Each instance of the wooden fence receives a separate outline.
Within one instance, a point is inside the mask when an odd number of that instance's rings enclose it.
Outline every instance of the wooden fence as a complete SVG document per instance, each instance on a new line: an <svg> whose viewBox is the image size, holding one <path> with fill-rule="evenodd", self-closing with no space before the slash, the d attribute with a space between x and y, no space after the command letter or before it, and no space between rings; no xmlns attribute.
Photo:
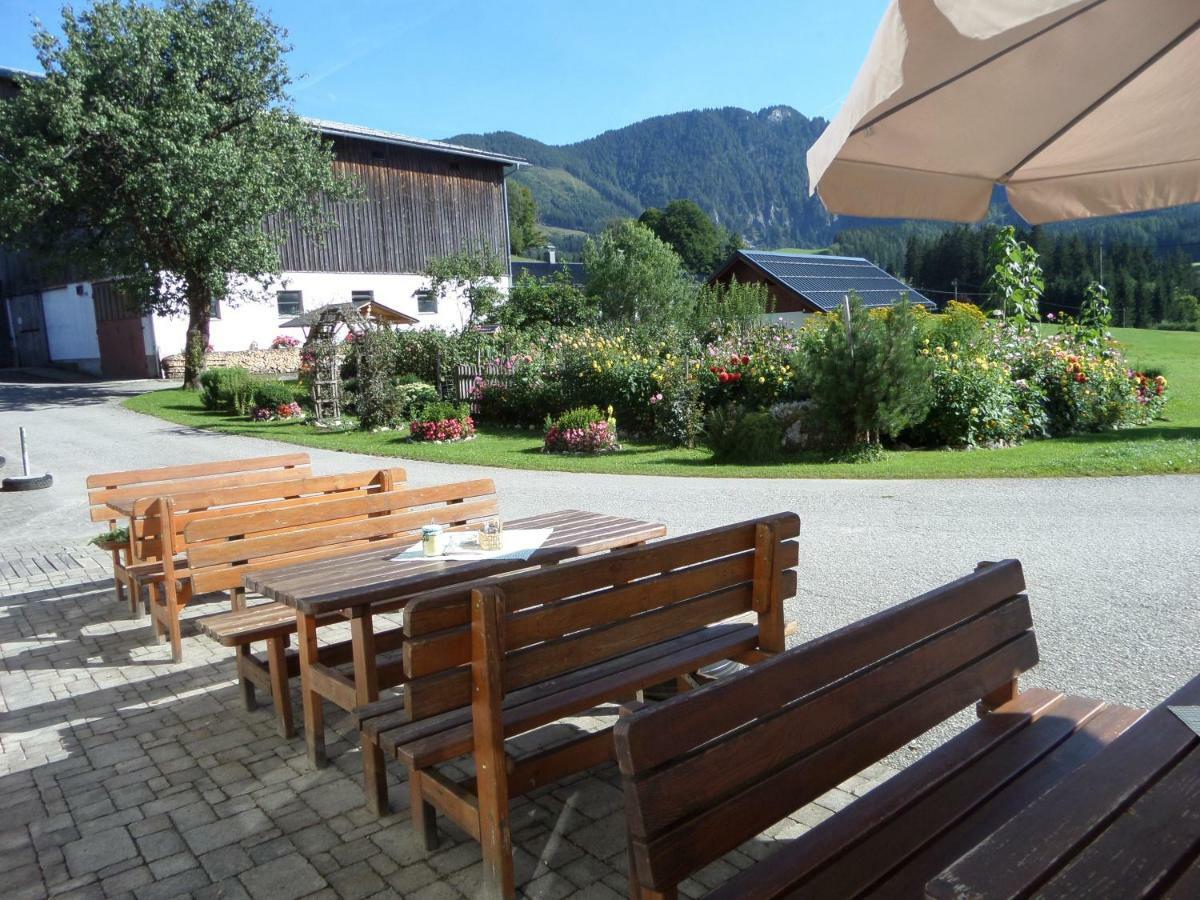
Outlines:
<svg viewBox="0 0 1200 900"><path fill-rule="evenodd" d="M470 402L472 415L476 415L480 413L478 398L474 394L476 379L482 377L484 381L490 384L501 384L506 386L512 381L513 371L503 364L487 363L482 365L465 363L455 365L452 386L454 400L460 402Z"/></svg>

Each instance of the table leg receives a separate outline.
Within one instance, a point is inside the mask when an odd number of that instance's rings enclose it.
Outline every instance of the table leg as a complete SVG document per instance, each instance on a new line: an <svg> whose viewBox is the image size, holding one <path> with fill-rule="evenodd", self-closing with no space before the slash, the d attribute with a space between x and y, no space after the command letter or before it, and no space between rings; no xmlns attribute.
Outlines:
<svg viewBox="0 0 1200 900"><path fill-rule="evenodd" d="M305 736L310 764L317 769L327 766L324 737L322 697L313 687L311 669L318 661L317 626L316 617L297 611L297 635L299 647L301 686Z"/></svg>
<svg viewBox="0 0 1200 900"><path fill-rule="evenodd" d="M357 705L365 705L379 699L378 674L376 663L376 648L370 607L355 607L352 612L351 626L354 679ZM366 734L361 733L364 797L367 808L378 816L386 815L389 809L385 761L378 743Z"/></svg>

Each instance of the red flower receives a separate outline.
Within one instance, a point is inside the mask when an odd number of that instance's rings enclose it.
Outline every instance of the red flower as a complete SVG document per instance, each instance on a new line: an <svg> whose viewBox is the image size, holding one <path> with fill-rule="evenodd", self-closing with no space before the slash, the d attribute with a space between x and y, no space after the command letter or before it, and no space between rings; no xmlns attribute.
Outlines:
<svg viewBox="0 0 1200 900"><path fill-rule="evenodd" d="M730 373L724 372L720 372L718 376L720 382L724 383L728 382L731 378Z"/></svg>
<svg viewBox="0 0 1200 900"><path fill-rule="evenodd" d="M739 372L730 373L730 378L735 381L740 381L743 375Z"/></svg>
<svg viewBox="0 0 1200 900"><path fill-rule="evenodd" d="M750 357L747 355L743 355L740 360L742 365L748 365L750 362Z"/></svg>
<svg viewBox="0 0 1200 900"><path fill-rule="evenodd" d="M721 370L720 367L716 366L712 366L711 368L710 366L710 371L714 374L720 374Z"/></svg>
<svg viewBox="0 0 1200 900"><path fill-rule="evenodd" d="M731 365L737 365L741 362L741 358L737 355L731 357Z"/></svg>
<svg viewBox="0 0 1200 900"><path fill-rule="evenodd" d="M1086 375L1082 372L1077 372L1074 377L1074 380L1079 383L1082 383L1087 381Z"/></svg>

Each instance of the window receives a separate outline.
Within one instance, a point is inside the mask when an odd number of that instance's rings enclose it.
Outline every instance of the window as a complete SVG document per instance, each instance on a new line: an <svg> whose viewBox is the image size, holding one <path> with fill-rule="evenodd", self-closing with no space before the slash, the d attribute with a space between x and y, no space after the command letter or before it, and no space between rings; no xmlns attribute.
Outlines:
<svg viewBox="0 0 1200 900"><path fill-rule="evenodd" d="M299 316L303 311L302 291L279 291L277 294L277 313L281 317Z"/></svg>
<svg viewBox="0 0 1200 900"><path fill-rule="evenodd" d="M373 290L357 290L351 292L351 301L356 304L364 302L373 302L374 296Z"/></svg>
<svg viewBox="0 0 1200 900"><path fill-rule="evenodd" d="M210 318L216 320L221 319L221 307L220 300L216 298L212 298L210 306Z"/></svg>
<svg viewBox="0 0 1200 900"><path fill-rule="evenodd" d="M431 290L422 290L417 292L417 305L418 313L438 313L438 308L437 296Z"/></svg>

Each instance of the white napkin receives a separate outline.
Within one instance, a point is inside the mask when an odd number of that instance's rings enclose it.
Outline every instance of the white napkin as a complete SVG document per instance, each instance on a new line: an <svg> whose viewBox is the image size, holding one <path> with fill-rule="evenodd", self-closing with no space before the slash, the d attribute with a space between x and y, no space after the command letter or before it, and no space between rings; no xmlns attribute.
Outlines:
<svg viewBox="0 0 1200 900"><path fill-rule="evenodd" d="M477 531L445 532L446 550L438 557L425 557L422 543L417 543L390 560L395 562L429 559L464 561L501 559L528 560L548 539L553 532L552 528L539 529L506 529L502 534L503 546L498 550L484 550L479 547Z"/></svg>

